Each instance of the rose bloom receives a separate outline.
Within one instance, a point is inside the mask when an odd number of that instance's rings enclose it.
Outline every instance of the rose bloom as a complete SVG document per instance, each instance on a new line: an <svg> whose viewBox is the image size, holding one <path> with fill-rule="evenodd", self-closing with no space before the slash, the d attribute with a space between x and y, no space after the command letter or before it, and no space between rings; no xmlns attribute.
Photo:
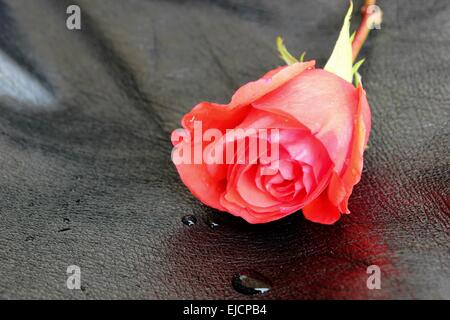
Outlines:
<svg viewBox="0 0 450 320"><path fill-rule="evenodd" d="M301 209L305 217L314 222L329 224L336 222L342 213L349 213L348 202L354 186L359 182L363 165L363 153L368 141L371 124L371 115L365 92L360 84L357 89L350 83L336 75L321 69L316 69L314 60L278 68L269 72L260 79L246 84L237 90L228 105L201 102L182 118L182 127L193 137L194 121L201 121L203 130L214 128L225 134L228 129L278 129L279 156L275 163L265 163L257 160L244 163L177 163L176 167L182 180L192 193L206 205L241 217L250 223L264 223L280 219ZM201 142L203 149L222 149L228 142L227 138ZM192 144L189 139L182 139L175 131L172 136L175 152L185 144ZM277 170L263 172L269 166L276 167ZM266 139L271 143L269 134ZM237 153L243 151L236 148Z"/></svg>

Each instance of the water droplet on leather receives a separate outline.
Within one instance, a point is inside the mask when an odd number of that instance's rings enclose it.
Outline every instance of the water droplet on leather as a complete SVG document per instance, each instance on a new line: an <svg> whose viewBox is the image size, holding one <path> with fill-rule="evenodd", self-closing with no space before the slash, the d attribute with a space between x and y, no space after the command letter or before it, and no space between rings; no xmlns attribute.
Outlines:
<svg viewBox="0 0 450 320"><path fill-rule="evenodd" d="M269 280L259 273L251 270L245 270L235 275L232 280L232 285L235 290L240 293L248 295L263 294L267 292L271 289L271 285Z"/></svg>
<svg viewBox="0 0 450 320"><path fill-rule="evenodd" d="M192 226L192 225L196 224L197 220L195 216L193 215L186 215L182 217L182 223L188 226Z"/></svg>
<svg viewBox="0 0 450 320"><path fill-rule="evenodd" d="M220 226L219 225L217 222L210 220L208 221L207 222L207 223L211 229L214 229Z"/></svg>

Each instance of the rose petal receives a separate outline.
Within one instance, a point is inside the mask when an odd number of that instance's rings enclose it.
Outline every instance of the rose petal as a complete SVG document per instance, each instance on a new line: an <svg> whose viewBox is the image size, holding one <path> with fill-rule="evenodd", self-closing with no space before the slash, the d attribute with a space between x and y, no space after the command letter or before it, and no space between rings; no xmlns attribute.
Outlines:
<svg viewBox="0 0 450 320"><path fill-rule="evenodd" d="M219 203L220 196L225 190L226 180L218 180L211 177L205 168L205 165L201 164L178 164L176 167L181 179L195 197L207 205L214 208L224 211L226 209ZM183 141L176 146L176 148L182 147Z"/></svg>
<svg viewBox="0 0 450 320"><path fill-rule="evenodd" d="M283 87L273 91L252 104L255 108L278 114L291 116L310 129L313 134L320 140L327 150L334 164L337 172L340 172L344 164L351 141L353 126L353 116L356 111L358 100L358 94L354 87L349 83L337 76L324 70L315 69L305 71L301 75L286 83Z"/></svg>
<svg viewBox="0 0 450 320"><path fill-rule="evenodd" d="M313 222L325 224L332 224L336 222L340 217L340 213L337 207L332 204L329 200L325 191L316 199L307 205L302 209L305 218Z"/></svg>
<svg viewBox="0 0 450 320"><path fill-rule="evenodd" d="M315 64L314 60L306 62L298 63L282 68L277 68L278 72L267 73L264 77L259 80L247 83L236 91L231 100L230 107L235 108L243 105L247 105L276 89L309 68L313 68Z"/></svg>
<svg viewBox="0 0 450 320"><path fill-rule="evenodd" d="M256 187L255 182L255 178L257 167L258 166L254 165L244 170L238 178L236 188L243 200L247 202L250 206L265 207L270 207L281 204L275 199L267 192L263 192Z"/></svg>
<svg viewBox="0 0 450 320"><path fill-rule="evenodd" d="M257 99L276 89L285 83L309 68L313 68L316 61L308 61L310 62L298 63L283 68L279 68L268 73L262 78L256 81L250 82L244 85L236 91L228 105L203 102L194 107L191 112L187 113L182 120L183 127L192 131L194 121L202 121L203 129L216 128L222 131L228 128L234 128L243 121L249 110L249 105Z"/></svg>
<svg viewBox="0 0 450 320"><path fill-rule="evenodd" d="M328 188L328 196L331 202L339 208L342 213L349 213L348 206L348 200L353 190L353 188L360 180L363 167L363 154L370 131L370 112L365 93L361 86L358 87L359 99L358 108L355 118L355 122L352 140L352 147L349 153L349 158L345 167L341 175L334 174L330 181L330 185Z"/></svg>

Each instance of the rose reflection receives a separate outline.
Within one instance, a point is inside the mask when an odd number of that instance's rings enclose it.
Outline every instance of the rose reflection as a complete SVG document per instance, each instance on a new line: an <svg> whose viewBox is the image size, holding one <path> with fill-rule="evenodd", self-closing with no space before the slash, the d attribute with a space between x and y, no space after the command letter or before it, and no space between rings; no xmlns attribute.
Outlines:
<svg viewBox="0 0 450 320"><path fill-rule="evenodd" d="M300 212L277 222L261 225L251 225L238 218L217 212L206 207L198 208L197 216L199 221L196 226L183 229L180 224L180 231L167 245L168 260L176 259L167 264L170 273L176 275L179 289L186 290L179 295L195 298L281 299L389 299L389 288L396 273L391 259L392 255L380 235L384 227L378 220L374 222L374 215L368 213L367 201L357 195L370 187L364 182L350 205L352 213L342 217L341 221L332 226L324 226L309 222L302 217ZM238 272L250 269L254 270L269 278L273 285L272 290L263 295L248 297L234 291L231 285L231 278ZM369 276L366 272L369 265L378 265L381 269L381 290L369 290L366 283ZM207 223L213 219L219 226L213 229L209 228Z"/></svg>

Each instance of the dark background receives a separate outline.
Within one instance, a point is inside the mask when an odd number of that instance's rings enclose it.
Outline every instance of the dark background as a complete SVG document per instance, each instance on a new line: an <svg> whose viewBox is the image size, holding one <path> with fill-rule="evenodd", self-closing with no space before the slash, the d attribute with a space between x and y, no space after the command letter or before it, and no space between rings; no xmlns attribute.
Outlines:
<svg viewBox="0 0 450 320"><path fill-rule="evenodd" d="M361 70L373 115L373 129L365 159L364 176L350 199L351 212L332 227L307 222L300 213L267 225L247 225L243 220L209 209L194 198L181 182L170 159L170 132L179 126L180 117L199 101L227 102L236 88L282 63L275 50L275 37L282 34L291 52L307 51L307 58L314 58L322 67L331 52L347 7L347 1L273 1L198 0L122 1L0 0L0 298L156 298L263 298L267 299L376 298L450 298L449 219L450 1L378 1L384 12L383 29L373 32L361 55L367 58ZM272 281L272 290L263 296L249 297L236 292L230 284L234 274L246 269L257 271ZM76 3L82 8L82 31L69 31L66 27L66 6ZM73 264L81 266L82 290L66 289L66 267ZM366 289L367 265L378 264L382 272L382 290ZM193 213L199 221L192 228L181 224L182 216ZM361 19L355 9L353 30ZM211 229L211 220L219 225Z"/></svg>

